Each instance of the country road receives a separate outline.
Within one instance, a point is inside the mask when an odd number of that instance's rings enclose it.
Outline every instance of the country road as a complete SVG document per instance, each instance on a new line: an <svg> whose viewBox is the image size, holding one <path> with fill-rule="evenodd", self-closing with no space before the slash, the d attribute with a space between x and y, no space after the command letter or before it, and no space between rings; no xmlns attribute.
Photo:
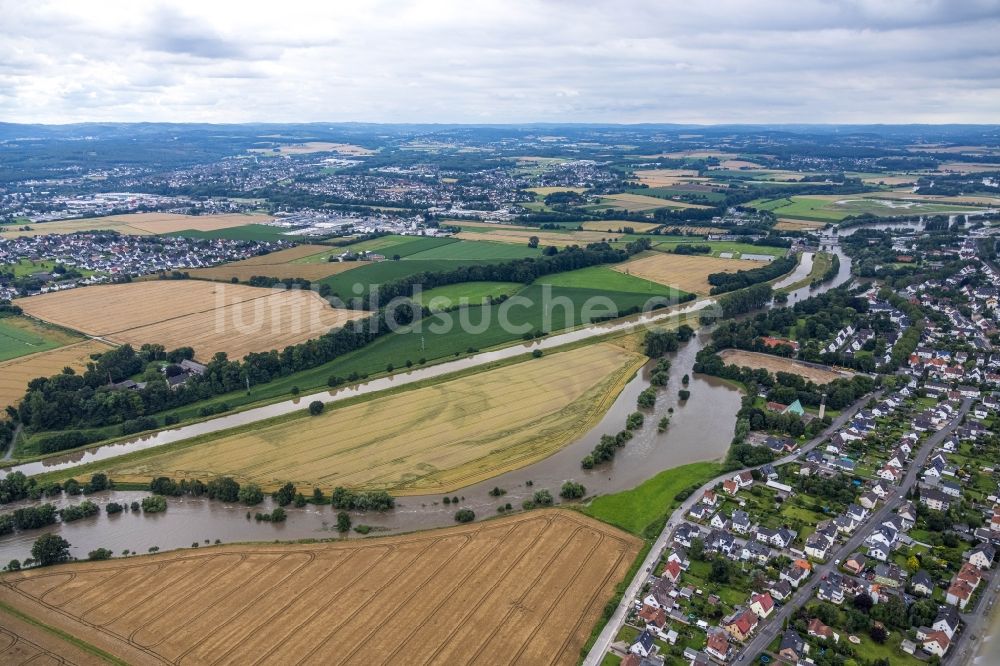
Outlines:
<svg viewBox="0 0 1000 666"><path fill-rule="evenodd" d="M658 560L661 552L665 547L674 528L680 524L686 514L700 499L703 492L731 477L736 472L729 472L713 479L703 485L682 502L672 514L625 592L614 613L604 628L583 662L584 666L598 666L601 662L623 623L630 605L649 576L649 572ZM881 391L862 397L849 408L845 410L821 433L795 452L772 462L776 466L790 463L814 448L849 421L868 401L881 395Z"/></svg>

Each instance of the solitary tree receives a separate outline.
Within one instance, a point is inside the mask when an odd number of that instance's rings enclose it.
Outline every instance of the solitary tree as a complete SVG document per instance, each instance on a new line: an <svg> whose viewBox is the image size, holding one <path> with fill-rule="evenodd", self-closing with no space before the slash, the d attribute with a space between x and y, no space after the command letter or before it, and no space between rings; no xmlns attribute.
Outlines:
<svg viewBox="0 0 1000 666"><path fill-rule="evenodd" d="M308 409L310 414L314 416L321 414L324 410L325 404L321 401L317 400L311 402Z"/></svg>
<svg viewBox="0 0 1000 666"><path fill-rule="evenodd" d="M342 511L337 514L337 528L339 532L343 533L348 532L351 528L352 522L350 517L347 512Z"/></svg>
<svg viewBox="0 0 1000 666"><path fill-rule="evenodd" d="M69 551L70 543L61 537L55 534L44 534L35 541L31 550L34 560L41 566L46 566L67 561L70 556Z"/></svg>
<svg viewBox="0 0 1000 666"><path fill-rule="evenodd" d="M528 246L531 248L537 248L539 244L540 240L537 236L531 236L528 242Z"/></svg>

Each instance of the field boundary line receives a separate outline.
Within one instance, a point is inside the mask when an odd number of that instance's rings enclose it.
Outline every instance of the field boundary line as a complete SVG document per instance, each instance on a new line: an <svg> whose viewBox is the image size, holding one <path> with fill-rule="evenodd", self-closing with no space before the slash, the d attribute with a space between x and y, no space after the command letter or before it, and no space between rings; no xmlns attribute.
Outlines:
<svg viewBox="0 0 1000 666"><path fill-rule="evenodd" d="M45 623L3 601L0 601L0 610L44 631L48 632L73 645L110 663L122 666L129 666L127 662L69 633ZM63 663L67 662L60 656L56 655ZM43 649L46 654L50 652ZM29 643L35 644L25 640Z"/></svg>

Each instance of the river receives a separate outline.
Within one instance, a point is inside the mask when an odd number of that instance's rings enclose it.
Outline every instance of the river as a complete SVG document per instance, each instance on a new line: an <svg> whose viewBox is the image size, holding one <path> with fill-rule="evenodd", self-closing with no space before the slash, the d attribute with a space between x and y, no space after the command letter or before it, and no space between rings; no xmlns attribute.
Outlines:
<svg viewBox="0 0 1000 666"><path fill-rule="evenodd" d="M722 458L730 443L742 395L734 387L713 377L694 374L692 368L696 355L710 339L711 328L704 328L671 356L672 366L668 387L659 392L655 408L647 411L646 423L611 462L592 470L582 470L580 461L604 434L614 434L623 428L626 416L636 409L637 395L649 385L650 362L627 384L600 423L580 438L544 460L450 494L463 498L460 507L474 509L478 519L496 515L498 505L509 503L516 508L536 490L547 488L555 493L565 480L572 479L586 485L588 495L605 494L632 488L661 471L685 464ZM338 537L333 529L336 513L329 507L287 508L288 520L280 525L245 519L247 508L195 497L169 498L166 513L149 515L131 513L109 516L105 512L88 519L0 537L0 562L29 557L31 543L43 532L59 533L72 544L71 553L81 559L97 547L144 552L153 545L165 550L191 546L194 541L244 542ZM298 410L315 398L329 402L410 383L525 353L530 348L549 348L601 334L628 329L639 323L692 313L711 299L625 321L585 327L530 343L489 352L344 389L306 396L130 441L15 467L27 474L63 469ZM443 505L442 495L400 497L394 510L383 513L352 514L353 523L373 526L377 533L403 532L454 525L455 504ZM789 303L826 290L850 280L850 260L835 248L842 262L836 279L813 290L807 286L791 293ZM149 494L141 491L108 491L87 497L102 506L110 501L130 502ZM813 259L810 253L793 273L775 285L792 284L807 275ZM682 403L677 396L683 374L690 374L690 399ZM657 422L673 408L667 432L657 433ZM57 506L78 503L84 497L54 499ZM507 492L500 498L488 494L496 486ZM269 500L250 511L270 511ZM308 495L312 488L299 489Z"/></svg>

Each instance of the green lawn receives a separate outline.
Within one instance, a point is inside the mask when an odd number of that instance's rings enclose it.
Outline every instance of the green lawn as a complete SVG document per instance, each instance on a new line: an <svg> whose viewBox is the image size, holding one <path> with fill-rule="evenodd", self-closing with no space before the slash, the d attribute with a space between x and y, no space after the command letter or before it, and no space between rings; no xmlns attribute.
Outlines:
<svg viewBox="0 0 1000 666"><path fill-rule="evenodd" d="M284 233L286 230L280 227L256 224L242 226L212 231L185 230L171 233L166 235L205 239L215 239L224 238L233 240L274 241L280 240L293 241L303 241L302 237L289 236Z"/></svg>
<svg viewBox="0 0 1000 666"><path fill-rule="evenodd" d="M674 497L680 492L696 485L700 485L721 474L723 465L712 462L694 463L663 471L635 488L617 493L598 497L582 509L585 514L616 526L641 537L650 525L658 526L681 503Z"/></svg>
<svg viewBox="0 0 1000 666"><path fill-rule="evenodd" d="M422 293L418 301L422 304L427 304L437 298L438 306L447 307L465 302L472 304L481 304L490 297L509 296L524 288L524 284L508 282L469 282L439 287Z"/></svg>
<svg viewBox="0 0 1000 666"><path fill-rule="evenodd" d="M526 245L519 245L498 242L461 240L457 242L438 246L413 254L409 258L413 260L431 260L446 259L450 260L489 259L500 259L509 260L530 257L541 256L542 248L531 248Z"/></svg>
<svg viewBox="0 0 1000 666"><path fill-rule="evenodd" d="M17 263L0 265L0 273L11 272L18 278L41 272L50 272L56 265L54 261L33 261L26 259L20 259Z"/></svg>
<svg viewBox="0 0 1000 666"><path fill-rule="evenodd" d="M5 361L27 355L60 347L72 341L73 336L45 326L27 318L18 316L0 317L0 361Z"/></svg>
<svg viewBox="0 0 1000 666"><path fill-rule="evenodd" d="M559 287L566 287L590 289L597 289L672 297L681 297L684 293L670 287L638 277L625 274L602 265L585 268L547 276L540 278L536 284L546 284Z"/></svg>

